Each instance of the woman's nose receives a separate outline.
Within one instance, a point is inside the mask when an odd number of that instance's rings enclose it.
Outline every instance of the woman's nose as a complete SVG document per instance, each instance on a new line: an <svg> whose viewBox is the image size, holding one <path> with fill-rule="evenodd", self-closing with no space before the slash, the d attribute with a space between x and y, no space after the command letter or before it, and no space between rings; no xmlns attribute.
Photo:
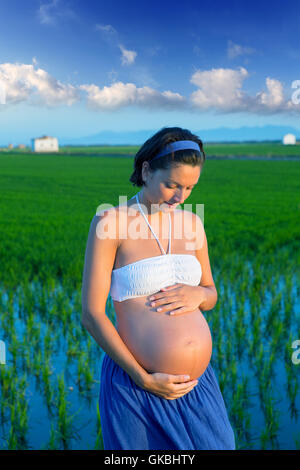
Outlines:
<svg viewBox="0 0 300 470"><path fill-rule="evenodd" d="M186 191L182 190L178 192L177 192L175 196L175 201L176 203L180 203L180 204L184 202L185 198L185 192Z"/></svg>

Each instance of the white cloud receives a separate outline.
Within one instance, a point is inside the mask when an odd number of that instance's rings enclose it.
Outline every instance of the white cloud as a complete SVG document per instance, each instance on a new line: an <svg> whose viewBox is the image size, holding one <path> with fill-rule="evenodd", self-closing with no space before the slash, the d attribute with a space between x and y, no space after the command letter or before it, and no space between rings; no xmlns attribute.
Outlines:
<svg viewBox="0 0 300 470"><path fill-rule="evenodd" d="M5 63L0 65L0 79L5 83L6 89L6 100L7 104L28 101L32 104L51 106L66 105L71 105L78 100L80 95L78 90L73 86L69 84L64 84L50 75L44 70L40 68L36 69L32 64Z"/></svg>
<svg viewBox="0 0 300 470"><path fill-rule="evenodd" d="M138 106L146 109L189 110L195 112L199 111L214 110L222 113L233 112L246 112L258 114L272 114L286 112L300 113L300 105L295 101L285 98L283 84L275 78L267 77L264 89L251 96L242 89L244 80L249 76L248 71L241 66L238 70L221 68L202 71L198 70L192 75L190 80L198 89L187 98L175 92L168 90L162 92L157 90L155 86L139 86L135 83L116 81L109 86L100 87L95 84L89 84L73 85L61 82L44 70L36 67L37 61L34 56L33 64L5 63L0 65L0 81L1 89L5 89L5 106L22 102L40 106L46 106L53 107L63 105L70 106L81 99L85 100L90 109L102 111L114 111L129 106ZM290 94L290 99L295 92L291 87ZM7 108L0 107L2 111Z"/></svg>
<svg viewBox="0 0 300 470"><path fill-rule="evenodd" d="M106 25L102 24L96 24L96 30L100 31L103 38L110 46L114 47L118 47L122 52L121 59L121 65L130 65L134 63L137 55L136 51L126 49L120 42L119 38L119 34L113 26L109 24Z"/></svg>
<svg viewBox="0 0 300 470"><path fill-rule="evenodd" d="M96 29L107 35L116 35L117 33L117 32L113 27L113 26L109 24L107 25L96 24Z"/></svg>
<svg viewBox="0 0 300 470"><path fill-rule="evenodd" d="M285 100L283 86L279 80L268 77L266 79L266 85L267 91L258 91L254 97L247 94L242 88L244 80L249 76L248 71L242 67L238 70L221 68L204 71L196 71L189 80L194 84L200 88L190 95L190 102L194 109L204 110L213 109L222 112L242 112L242 111L259 114L279 113L289 111L300 112L300 107L293 104L291 100Z"/></svg>
<svg viewBox="0 0 300 470"><path fill-rule="evenodd" d="M60 3L59 4L60 0L53 0L48 3L41 4L37 12L38 18L41 24L56 25L58 19L61 18L65 21L66 18L77 19L77 14L67 6Z"/></svg>
<svg viewBox="0 0 300 470"><path fill-rule="evenodd" d="M229 59L233 59L236 57L243 55L252 54L256 52L254 48L241 46L242 45L234 44L230 39L228 42L227 51L227 55Z"/></svg>
<svg viewBox="0 0 300 470"><path fill-rule="evenodd" d="M239 109L244 106L245 95L241 90L243 81L248 75L246 68L240 67L240 70L226 69L222 68L205 71L196 71L191 77L190 82L196 85L199 89L191 94L190 98L192 105L200 109L208 109L212 107L226 111L229 110Z"/></svg>
<svg viewBox="0 0 300 470"><path fill-rule="evenodd" d="M137 55L138 54L134 51L126 50L120 43L119 48L121 49L122 55L121 59L122 61L122 65L129 65L133 64Z"/></svg>
<svg viewBox="0 0 300 470"><path fill-rule="evenodd" d="M44 24L54 24L55 20L55 16L53 15L53 11L55 8L58 0L53 0L52 2L45 4L41 4L38 11L39 18L41 23Z"/></svg>
<svg viewBox="0 0 300 470"><path fill-rule="evenodd" d="M159 92L147 86L138 88L134 83L127 83L117 82L108 87L105 85L102 89L95 85L82 85L78 88L87 92L87 102L89 107L95 110L113 110L132 105L140 106L146 108L168 108L179 109L185 105L185 98L180 95L181 94L170 92L172 91Z"/></svg>
<svg viewBox="0 0 300 470"><path fill-rule="evenodd" d="M257 93L256 98L257 102L260 104L270 108L284 105L284 101L283 86L280 81L267 77L266 82L266 86L268 90L268 93L262 92Z"/></svg>
<svg viewBox="0 0 300 470"><path fill-rule="evenodd" d="M266 84L267 92L262 91L257 93L253 101L253 106L251 106L251 111L259 113L267 113L286 112L290 111L298 113L300 112L300 106L292 102L293 99L285 100L283 87L282 83L278 80L267 77L266 80ZM292 99L292 92L291 97Z"/></svg>

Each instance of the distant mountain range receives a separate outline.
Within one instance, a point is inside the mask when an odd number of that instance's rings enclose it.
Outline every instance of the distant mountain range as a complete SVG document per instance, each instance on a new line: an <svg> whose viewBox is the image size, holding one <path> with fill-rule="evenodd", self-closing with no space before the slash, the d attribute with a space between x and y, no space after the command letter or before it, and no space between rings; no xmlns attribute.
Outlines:
<svg viewBox="0 0 300 470"><path fill-rule="evenodd" d="M266 125L259 127L258 126L252 127L245 126L235 129L223 127L212 129L204 129L194 132L197 135L206 143L213 142L220 142L267 141L282 141L283 136L288 133L295 134L297 140L300 140L300 129L289 126L284 126ZM93 135L77 138L59 138L59 144L64 145L141 145L158 130L146 130L123 132L104 131Z"/></svg>

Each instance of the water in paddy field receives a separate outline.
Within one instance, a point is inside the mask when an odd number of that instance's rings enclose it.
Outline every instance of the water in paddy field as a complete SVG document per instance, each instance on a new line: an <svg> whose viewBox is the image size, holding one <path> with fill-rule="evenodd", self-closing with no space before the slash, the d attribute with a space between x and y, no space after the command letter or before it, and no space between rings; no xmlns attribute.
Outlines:
<svg viewBox="0 0 300 470"><path fill-rule="evenodd" d="M0 339L6 343L6 363L0 365L0 448L45 449L87 449L102 448L101 431L97 409L102 353L100 348L81 325L81 292L75 292L71 294L53 282L46 287L34 281L29 285L21 285L14 291L0 290ZM248 263L232 269L226 276L221 272L216 272L214 278L218 293L218 301L214 309L204 313L212 332L213 346L212 364L220 385L235 435L237 449L300 449L299 401L299 365L292 362L293 341L300 338L300 289L299 276L294 273L274 276L274 266L269 268ZM107 303L107 314L116 321L110 296Z"/></svg>
<svg viewBox="0 0 300 470"><path fill-rule="evenodd" d="M219 295L224 298L219 314L214 314L211 322L214 344L212 364L215 364L218 377L224 380L224 397L237 438L238 448L251 449L296 449L300 447L300 437L299 414L300 407L299 378L300 364L293 363L292 356L296 352L292 345L295 340L300 339L299 326L300 298L299 281L295 275L288 280L288 286L283 275L271 280L272 291L266 288L262 299L252 299L248 296L243 296L243 290L236 281L234 285L220 283ZM249 276L245 283L245 293L247 285L253 286L253 271L249 268ZM223 346L222 354L218 353L218 345L221 341ZM298 348L298 362L300 362L300 341ZM240 389L239 401L237 397L239 385Z"/></svg>
<svg viewBox="0 0 300 470"><path fill-rule="evenodd" d="M58 284L51 290L47 290L37 283L33 283L25 290L20 287L10 301L7 294L2 292L1 325L1 333L5 338L7 352L6 365L1 367L1 402L0 417L1 423L0 448L13 448L8 446L11 429L17 429L16 438L17 448L40 449L44 448L67 449L91 449L99 447L98 439L99 426L97 422L97 401L99 390L99 382L101 350L81 325L80 293L75 292L71 298ZM18 401L23 405L27 402L27 426L18 430L14 421L21 419L19 415L12 418L10 404L15 406ZM11 314L13 329L4 323L8 310ZM19 383L24 373L26 378L26 384ZM11 387L17 390L13 397L10 392Z"/></svg>

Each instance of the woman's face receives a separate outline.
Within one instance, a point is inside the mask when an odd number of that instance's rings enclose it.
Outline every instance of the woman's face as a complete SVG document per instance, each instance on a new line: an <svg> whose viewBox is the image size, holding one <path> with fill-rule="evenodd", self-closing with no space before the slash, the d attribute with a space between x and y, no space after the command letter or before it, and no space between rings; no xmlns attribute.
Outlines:
<svg viewBox="0 0 300 470"><path fill-rule="evenodd" d="M184 203L191 193L192 189L198 182L201 171L200 166L193 167L187 164L181 164L166 170L157 170L153 173L150 172L148 166L143 167L143 178L146 182L148 186L143 186L142 193L144 198L148 205L155 204L159 204L164 211L172 211L177 206Z"/></svg>

